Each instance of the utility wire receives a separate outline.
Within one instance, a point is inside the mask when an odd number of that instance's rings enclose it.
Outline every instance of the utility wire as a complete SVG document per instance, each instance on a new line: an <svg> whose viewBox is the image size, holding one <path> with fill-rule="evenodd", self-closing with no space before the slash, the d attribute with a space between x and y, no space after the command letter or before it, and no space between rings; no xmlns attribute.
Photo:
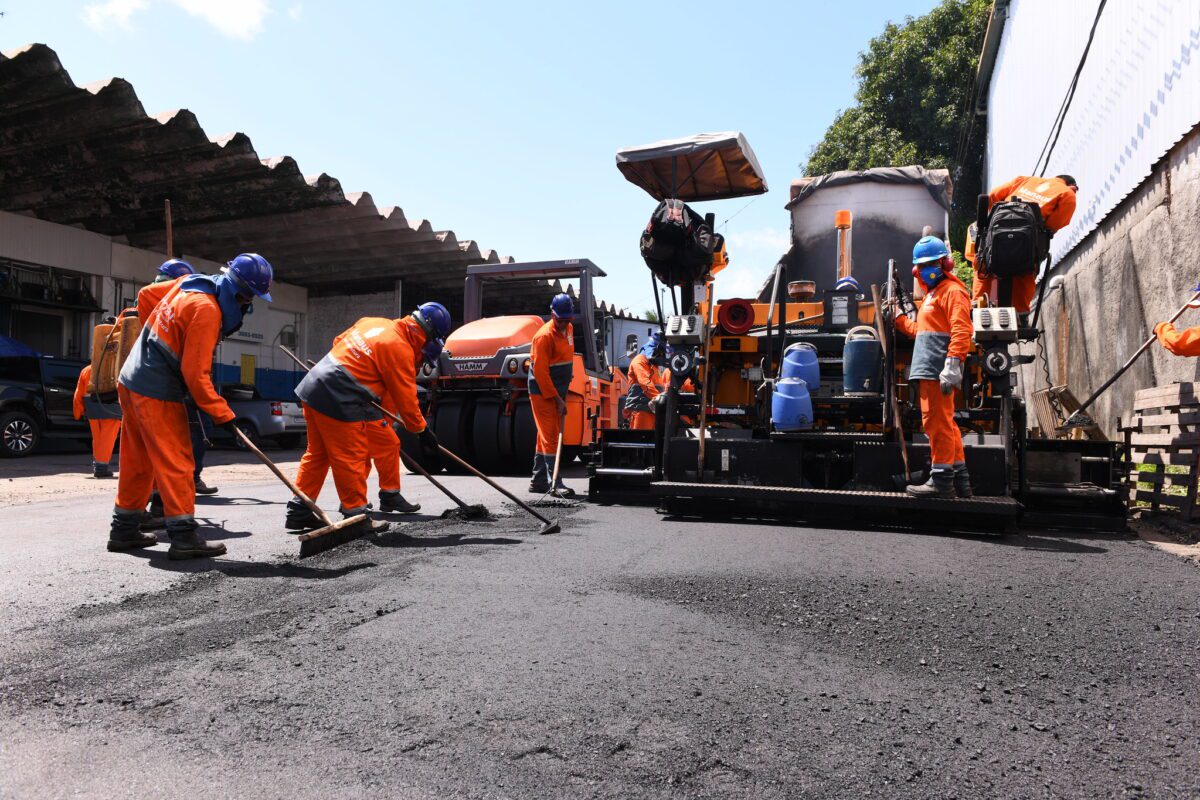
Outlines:
<svg viewBox="0 0 1200 800"><path fill-rule="evenodd" d="M1076 90L1080 76L1087 60L1101 16L1108 0L1100 0L1096 13L1086 44L1058 113L1040 153L1033 173L1038 176L1044 176L1060 134Z"/></svg>

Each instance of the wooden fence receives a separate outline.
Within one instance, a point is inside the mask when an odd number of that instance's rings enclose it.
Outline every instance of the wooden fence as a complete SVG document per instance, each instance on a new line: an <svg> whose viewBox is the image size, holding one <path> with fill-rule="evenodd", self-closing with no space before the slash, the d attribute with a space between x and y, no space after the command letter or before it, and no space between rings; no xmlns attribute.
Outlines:
<svg viewBox="0 0 1200 800"><path fill-rule="evenodd" d="M1135 396L1134 414L1128 425L1122 426L1131 463L1129 481L1131 503L1154 512L1163 511L1178 513L1182 519L1191 520L1196 511L1197 495L1197 468L1200 463L1200 384L1184 383L1138 391Z"/></svg>

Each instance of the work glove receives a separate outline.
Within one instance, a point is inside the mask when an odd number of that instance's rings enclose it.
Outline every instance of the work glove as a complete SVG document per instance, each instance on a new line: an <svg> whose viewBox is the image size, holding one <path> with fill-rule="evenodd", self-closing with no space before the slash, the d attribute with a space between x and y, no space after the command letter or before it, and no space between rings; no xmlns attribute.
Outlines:
<svg viewBox="0 0 1200 800"><path fill-rule="evenodd" d="M959 358L949 357L945 359L944 367L939 376L940 387L943 394L948 395L952 393L956 387L960 386L963 380L963 361Z"/></svg>
<svg viewBox="0 0 1200 800"><path fill-rule="evenodd" d="M665 402L666 394L667 393L663 392L650 399L649 404L651 408L655 408L661 405Z"/></svg>
<svg viewBox="0 0 1200 800"><path fill-rule="evenodd" d="M428 426L418 436L418 442L421 448L423 458L428 462L437 464L440 454L438 438Z"/></svg>

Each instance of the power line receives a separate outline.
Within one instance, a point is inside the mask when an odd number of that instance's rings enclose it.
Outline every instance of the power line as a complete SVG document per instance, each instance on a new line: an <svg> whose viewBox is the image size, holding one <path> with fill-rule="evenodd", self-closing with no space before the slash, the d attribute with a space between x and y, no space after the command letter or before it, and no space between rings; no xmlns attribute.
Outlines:
<svg viewBox="0 0 1200 800"><path fill-rule="evenodd" d="M1100 0L1097 10L1086 44L1058 113L1043 146L1033 173L1038 176L1043 176L1049 164L1051 156L1056 145L1076 90L1081 73L1087 60L1102 13L1106 5L1107 0Z"/></svg>

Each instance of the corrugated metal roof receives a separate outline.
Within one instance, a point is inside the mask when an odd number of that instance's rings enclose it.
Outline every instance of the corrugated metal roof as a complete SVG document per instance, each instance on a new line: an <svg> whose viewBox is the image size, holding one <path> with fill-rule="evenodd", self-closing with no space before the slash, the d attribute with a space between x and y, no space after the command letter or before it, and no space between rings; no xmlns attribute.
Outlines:
<svg viewBox="0 0 1200 800"><path fill-rule="evenodd" d="M324 173L305 176L292 157L261 158L243 132L210 137L190 111L182 109L149 116L129 82L116 77L77 88L52 48L35 43L0 55L0 208L112 236L136 246L165 252L163 200L171 200L175 253L223 261L250 246L270 259L279 279L317 291L371 290L404 280L406 297L437 297L452 305L461 295L467 265L513 261L422 219L409 219L398 206L378 206L368 192L346 193L337 179ZM505 301L522 311L545 305L560 286L544 283L508 292Z"/></svg>

